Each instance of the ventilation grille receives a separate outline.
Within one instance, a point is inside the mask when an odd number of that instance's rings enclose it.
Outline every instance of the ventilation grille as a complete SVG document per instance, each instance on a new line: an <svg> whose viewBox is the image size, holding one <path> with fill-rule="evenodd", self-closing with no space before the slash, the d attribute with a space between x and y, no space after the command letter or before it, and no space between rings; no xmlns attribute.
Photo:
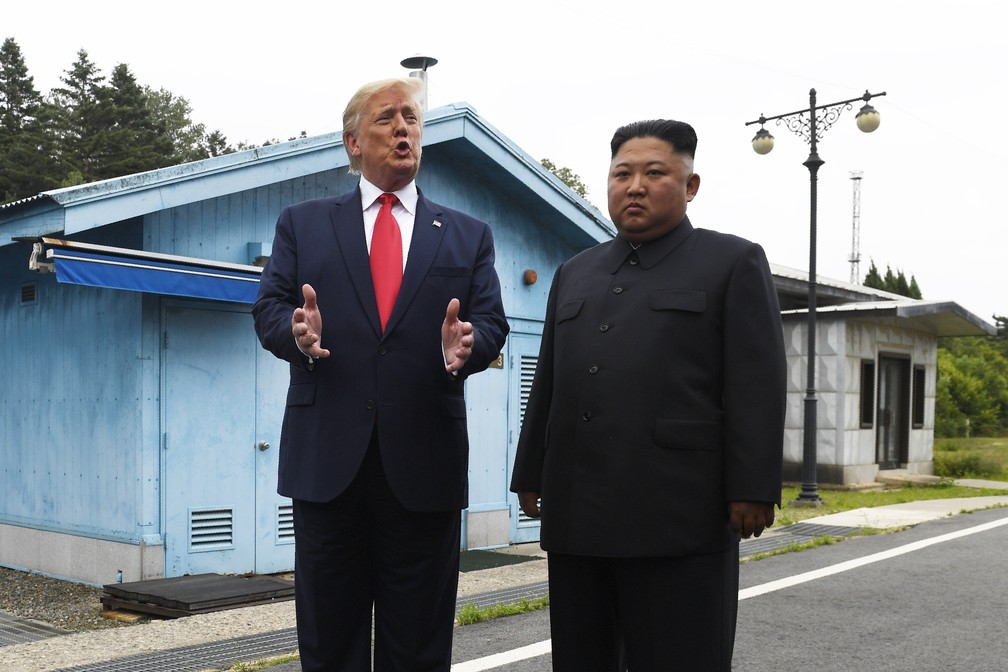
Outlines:
<svg viewBox="0 0 1008 672"><path fill-rule="evenodd" d="M538 360L538 356L525 355L520 356L520 404L519 409L520 423L524 423L524 417ZM528 517L518 506L518 515L517 528L537 527L540 526L540 520Z"/></svg>
<svg viewBox="0 0 1008 672"><path fill-rule="evenodd" d="M37 287L35 283L29 283L21 286L21 294L20 301L21 305L34 305L37 301Z"/></svg>
<svg viewBox="0 0 1008 672"><path fill-rule="evenodd" d="M214 508L213 509L195 510L190 510L190 550L194 552L223 550L233 548L234 543L233 534L233 508Z"/></svg>
<svg viewBox="0 0 1008 672"><path fill-rule="evenodd" d="M538 360L538 356L522 355L520 359L520 407L519 409L520 421L523 422L526 408L528 401Z"/></svg>
<svg viewBox="0 0 1008 672"><path fill-rule="evenodd" d="M289 544L294 543L294 532L293 509L292 504L277 505L277 517L276 544Z"/></svg>

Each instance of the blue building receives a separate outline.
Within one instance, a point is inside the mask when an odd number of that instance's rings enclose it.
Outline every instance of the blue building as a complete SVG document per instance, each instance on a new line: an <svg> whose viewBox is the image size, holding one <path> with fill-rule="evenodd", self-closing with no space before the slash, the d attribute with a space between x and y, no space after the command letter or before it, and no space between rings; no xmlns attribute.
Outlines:
<svg viewBox="0 0 1008 672"><path fill-rule="evenodd" d="M208 572L285 572L293 567L292 505L276 494L277 451L288 377L287 366L258 346L249 312L281 207L307 199L336 195L355 187L339 132L111 180L53 191L0 207L0 505L0 564L96 584L112 582L121 569L125 581ZM470 432L470 508L461 515L466 549L538 540L538 522L524 518L508 485L521 419L536 363L550 279L559 263L616 233L609 220L464 104L428 112L419 185L431 199L483 219L493 227L504 303L511 331L497 365L466 381ZM919 301L819 277L817 450L820 482L867 482L892 469L929 474L932 463L937 336L994 334L994 327L949 301ZM808 275L801 271L773 265L789 362L788 415L784 451L784 478L797 479L801 463Z"/></svg>
<svg viewBox="0 0 1008 672"><path fill-rule="evenodd" d="M257 345L249 312L280 208L297 201L340 194L356 185L338 132L126 177L54 191L0 207L0 370L4 371L0 394L0 564L98 584L114 581L120 569L126 581L203 572L277 572L293 567L291 503L275 493L279 435L288 378L287 366ZM467 381L471 441L470 508L463 513L463 541L471 549L539 538L536 522L524 520L507 485L523 406L533 375L549 281L556 266L578 251L613 236L614 229L604 216L462 103L427 113L423 163L417 182L431 199L489 221L495 233L497 262L511 333L497 366Z"/></svg>

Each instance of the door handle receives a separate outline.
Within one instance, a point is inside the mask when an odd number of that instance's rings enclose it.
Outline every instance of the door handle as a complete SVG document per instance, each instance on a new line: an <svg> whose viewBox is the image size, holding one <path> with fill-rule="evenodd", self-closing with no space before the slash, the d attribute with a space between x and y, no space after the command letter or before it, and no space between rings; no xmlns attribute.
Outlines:
<svg viewBox="0 0 1008 672"><path fill-rule="evenodd" d="M258 448L260 451L264 451L269 450L270 446L269 442L265 441L260 441L258 444Z"/></svg>

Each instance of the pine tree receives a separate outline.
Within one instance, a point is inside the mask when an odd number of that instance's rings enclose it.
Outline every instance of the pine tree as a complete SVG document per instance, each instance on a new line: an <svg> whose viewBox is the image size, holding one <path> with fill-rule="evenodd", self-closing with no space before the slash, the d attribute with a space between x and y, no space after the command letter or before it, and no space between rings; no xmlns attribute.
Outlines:
<svg viewBox="0 0 1008 672"><path fill-rule="evenodd" d="M174 146L163 122L155 117L149 104L145 90L139 85L126 64L119 64L113 69L109 85L101 87L95 92L98 102L97 117L104 129L95 147L93 179L105 179L128 175L174 164Z"/></svg>
<svg viewBox="0 0 1008 672"><path fill-rule="evenodd" d="M872 260L868 271L863 282L863 285L870 288L884 290L885 288L884 282L873 260Z"/></svg>
<svg viewBox="0 0 1008 672"><path fill-rule="evenodd" d="M105 142L106 129L102 124L99 100L99 91L105 78L84 49L80 49L75 62L61 79L65 86L52 89L51 98L58 112L56 121L60 153L69 170L64 182L64 187L95 180L98 150Z"/></svg>
<svg viewBox="0 0 1008 672"><path fill-rule="evenodd" d="M20 48L12 38L7 38L0 47L0 203L27 197L59 186L55 149L50 131L51 111L35 88L33 79L29 74Z"/></svg>
<svg viewBox="0 0 1008 672"><path fill-rule="evenodd" d="M922 293L915 278L912 274L911 276L909 288L909 297L916 299L922 299L923 297Z"/></svg>

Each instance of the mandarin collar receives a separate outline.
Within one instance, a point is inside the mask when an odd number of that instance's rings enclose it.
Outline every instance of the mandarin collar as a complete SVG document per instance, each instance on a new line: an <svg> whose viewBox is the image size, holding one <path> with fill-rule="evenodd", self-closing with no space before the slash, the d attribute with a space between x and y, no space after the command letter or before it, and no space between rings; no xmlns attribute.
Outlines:
<svg viewBox="0 0 1008 672"><path fill-rule="evenodd" d="M632 254L636 256L642 268L652 268L686 240L694 231L688 217L684 216L683 220L671 231L660 238L643 243L640 247L635 250L630 246L627 240L618 236L608 243L609 247L605 253L606 267L614 275Z"/></svg>

